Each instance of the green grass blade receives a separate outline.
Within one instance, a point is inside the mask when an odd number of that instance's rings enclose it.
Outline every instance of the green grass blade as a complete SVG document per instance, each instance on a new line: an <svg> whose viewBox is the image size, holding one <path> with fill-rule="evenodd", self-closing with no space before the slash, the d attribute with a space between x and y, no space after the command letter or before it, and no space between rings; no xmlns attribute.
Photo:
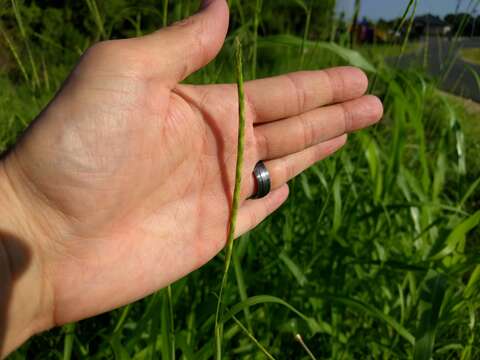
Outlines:
<svg viewBox="0 0 480 360"><path fill-rule="evenodd" d="M104 24L104 20L103 20L97 5L96 0L85 0L91 15L93 18L94 22L97 27L98 33L98 37L102 39L106 39L108 38L105 30Z"/></svg>
<svg viewBox="0 0 480 360"><path fill-rule="evenodd" d="M27 54L30 64L32 76L32 86L37 88L40 84L40 79L38 73L37 67L37 63L35 62L32 50L29 41L26 29L23 23L23 20L16 0L11 0L12 7L20 32L22 38L24 43Z"/></svg>
<svg viewBox="0 0 480 360"><path fill-rule="evenodd" d="M321 328L316 321L312 318L305 315L294 307L285 301L277 297L268 295L260 295L251 297L246 300L239 303L230 308L230 309L224 316L223 321L226 322L239 312L243 310L244 308L262 304L272 303L281 305L285 307L307 322L312 331L317 331Z"/></svg>
<svg viewBox="0 0 480 360"><path fill-rule="evenodd" d="M444 190L445 183L446 179L447 167L447 158L445 141L440 139L438 154L437 158L436 165L433 176L432 195L432 199L435 203L435 201L439 201L439 197L440 197Z"/></svg>
<svg viewBox="0 0 480 360"><path fill-rule="evenodd" d="M466 297L469 298L473 297L474 293L479 290L480 290L480 265L477 265L476 267L470 276L470 278L465 288L464 292Z"/></svg>
<svg viewBox="0 0 480 360"><path fill-rule="evenodd" d="M306 42L307 42L310 30L311 16L312 12L311 7L309 7L305 4L303 2L302 7L304 8L306 17L305 23L304 34L303 36L300 57L300 69L302 69L304 65L305 59L305 50Z"/></svg>
<svg viewBox="0 0 480 360"><path fill-rule="evenodd" d="M258 47L288 46L300 48L304 42L305 49L312 48L319 48L330 52L336 55L351 65L356 66L366 71L373 73L377 71L375 67L362 55L358 52L341 46L334 43L325 42L303 41L303 39L292 35L274 35L263 37L258 39Z"/></svg>
<svg viewBox="0 0 480 360"><path fill-rule="evenodd" d="M116 333L121 331L124 325L130 310L132 306L133 305L129 304L123 308L122 311L122 312L116 325L113 332Z"/></svg>
<svg viewBox="0 0 480 360"><path fill-rule="evenodd" d="M480 93L480 76L479 72L475 70L472 66L467 66L467 69L474 78L477 86L477 89Z"/></svg>
<svg viewBox="0 0 480 360"><path fill-rule="evenodd" d="M413 9L410 19L409 23L405 37L402 47L400 56L399 58L404 54L408 44L412 28L413 28L414 21L416 13L418 2L418 0L413 0ZM412 1L412 0L409 2L411 3Z"/></svg>
<svg viewBox="0 0 480 360"><path fill-rule="evenodd" d="M279 255L279 259L285 264L287 268L292 274L297 281L300 286L304 286L308 281L306 277L298 265L283 252Z"/></svg>
<svg viewBox="0 0 480 360"><path fill-rule="evenodd" d="M173 308L172 291L171 286L166 286L168 287L162 290L162 351L163 359L170 360L175 360L175 338L174 315Z"/></svg>
<svg viewBox="0 0 480 360"><path fill-rule="evenodd" d="M118 337L113 337L110 343L110 344L113 351L115 360L129 360L131 359L125 347L123 346Z"/></svg>
<svg viewBox="0 0 480 360"><path fill-rule="evenodd" d="M367 314L377 318L383 321L397 331L397 333L413 345L415 341L414 336L404 327L395 320L395 319L372 306L358 300L337 296L327 296L331 300L345 305L351 308L359 310Z"/></svg>
<svg viewBox="0 0 480 360"><path fill-rule="evenodd" d="M371 178L374 185L374 199L379 203L383 190L383 173L381 167L380 150L378 145L374 138L365 132L359 134L362 144L364 152L370 171Z"/></svg>
<svg viewBox="0 0 480 360"><path fill-rule="evenodd" d="M159 291L152 296L150 300L149 305L151 312L150 316L145 318L145 323L149 323L148 336L148 342L150 345L148 351L145 353L150 355L149 359L151 360L156 359L157 355L157 340L164 331L163 326L166 330L165 322L166 324L166 318L168 315L165 309L165 305L162 301L162 291ZM168 347L162 346L161 349L163 358L168 359L167 356L169 355L168 351ZM131 342L133 347L134 342ZM164 339L162 336L162 340Z"/></svg>
<svg viewBox="0 0 480 360"><path fill-rule="evenodd" d="M196 359L195 355L194 350L190 345L186 335L184 334L186 333L178 333L176 337L176 341L179 348L182 352L182 356L181 359L184 360L194 360Z"/></svg>
<svg viewBox="0 0 480 360"><path fill-rule="evenodd" d="M409 2L403 14L400 19L398 26L396 28L396 32L397 32L401 31L406 22L408 18L408 14L409 14L415 2L415 0L409 0Z"/></svg>
<svg viewBox="0 0 480 360"><path fill-rule="evenodd" d="M251 73L252 79L256 79L257 66L257 62L258 46L257 42L258 38L258 29L260 20L262 4L262 0L256 0L254 11L253 31L252 48L252 68Z"/></svg>
<svg viewBox="0 0 480 360"><path fill-rule="evenodd" d="M247 291L244 279L243 270L240 261L239 257L235 251L232 257L233 257L233 262L235 275L237 284L237 288L240 296L241 301L245 301L248 298ZM253 329L250 311L248 307L244 309L244 314L247 324L248 329L250 333L253 333Z"/></svg>
<svg viewBox="0 0 480 360"><path fill-rule="evenodd" d="M480 222L480 210L479 210L455 227L446 240L446 246L441 250L429 258L432 260L438 260L455 252L459 247L462 248L465 246L466 236L470 231L479 226Z"/></svg>
<svg viewBox="0 0 480 360"><path fill-rule="evenodd" d="M334 204L333 215L332 234L336 234L342 223L342 210L343 204L342 200L341 187L342 183L339 175L337 175L334 181L333 186L333 202Z"/></svg>
<svg viewBox="0 0 480 360"><path fill-rule="evenodd" d="M271 360L275 360L275 359L268 351L249 331L234 315L233 319L237 324L240 328L247 336L259 349L266 357L266 358Z"/></svg>
<svg viewBox="0 0 480 360"><path fill-rule="evenodd" d="M415 341L414 352L414 360L429 360L432 358L435 341L435 337L439 318L440 310L445 294L446 287L445 284L445 280L438 276L434 281L434 285L430 300L431 302L430 308L422 314L422 318L420 322L420 331Z"/></svg>
<svg viewBox="0 0 480 360"><path fill-rule="evenodd" d="M14 44L6 32L3 28L1 21L0 23L0 32L5 40L6 43L16 62L16 63L20 70L26 82L29 82L29 77L26 70L25 66L22 61L16 48Z"/></svg>
<svg viewBox="0 0 480 360"><path fill-rule="evenodd" d="M306 173L302 173L299 177L304 193L308 200L313 200L312 189L312 188L309 183L308 177Z"/></svg>
<svg viewBox="0 0 480 360"><path fill-rule="evenodd" d="M172 288L168 287L161 290L161 333L161 347L162 359L169 360L174 360L175 356L175 344L173 324L173 315L171 301L171 289ZM151 327L155 328L154 323Z"/></svg>
<svg viewBox="0 0 480 360"><path fill-rule="evenodd" d="M458 120L456 113L452 106L445 96L442 95L440 98L442 100L446 113L448 117L450 130L455 136L455 147L457 155L458 163L458 171L459 175L465 175L467 171L466 168L466 148L464 132L461 124ZM441 140L443 141L443 137Z"/></svg>

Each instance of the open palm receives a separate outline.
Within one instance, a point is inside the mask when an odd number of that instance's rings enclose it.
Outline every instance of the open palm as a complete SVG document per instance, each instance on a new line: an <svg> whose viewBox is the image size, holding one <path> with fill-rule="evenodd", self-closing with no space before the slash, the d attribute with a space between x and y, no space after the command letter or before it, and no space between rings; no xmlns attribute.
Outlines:
<svg viewBox="0 0 480 360"><path fill-rule="evenodd" d="M45 301L50 302L53 313L51 325L64 323L100 313L144 296L178 279L207 262L225 245L234 180L238 123L238 99L235 85L192 86L179 84L186 76L208 63L221 49L228 26L228 8L223 0L210 1L201 12L186 21L144 37L100 43L87 52L54 100L37 119L5 162L5 168L35 215L39 235L35 246L41 260L41 271L47 279ZM246 84L246 143L242 199L237 228L237 236L254 227L283 203L288 194L287 181L309 166L340 148L346 140L345 133L367 126L379 120L383 111L376 97L363 96L367 86L366 76L354 68L338 68L325 71L295 73L278 77L253 81ZM256 187L251 173L258 160L264 160L271 175L273 191L263 200L247 200Z"/></svg>

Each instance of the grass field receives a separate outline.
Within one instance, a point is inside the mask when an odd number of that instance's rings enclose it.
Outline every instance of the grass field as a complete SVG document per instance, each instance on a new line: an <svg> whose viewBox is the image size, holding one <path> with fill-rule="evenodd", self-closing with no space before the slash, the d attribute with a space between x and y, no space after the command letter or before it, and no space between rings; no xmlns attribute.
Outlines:
<svg viewBox="0 0 480 360"><path fill-rule="evenodd" d="M476 48L467 48L461 50L461 55L464 60L470 62L474 64L480 64L480 49Z"/></svg>
<svg viewBox="0 0 480 360"><path fill-rule="evenodd" d="M302 69L318 69L345 63L363 68L371 79L370 91L383 99L386 116L377 127L351 136L346 148L292 181L290 199L273 217L235 242L230 278L223 297L228 312L224 318L223 359L265 359L258 342L276 359L313 359L298 340L298 334L316 359L480 359L480 206L479 117L460 102L438 91L422 73L392 68L372 51L360 52L329 42L336 23L329 18L334 1L314 7L301 1L235 1L231 1L232 27L225 46L217 60L187 80L193 83L234 82L233 36L239 35L244 45L245 75L247 79ZM9 1L1 10L0 45L6 55L0 62L0 150L10 147L21 132L51 98L80 55L91 43L102 38L141 35L160 25L164 16L170 23L194 11L197 1L173 1L164 15L154 1L112 1L108 7L88 0L58 8L19 4L15 13ZM169 337L166 292L161 290L147 298L117 310L36 336L12 355L10 359L173 359L168 351ZM220 254L215 260L172 286L176 353L178 359L210 359L214 357L214 318L225 255Z"/></svg>
<svg viewBox="0 0 480 360"><path fill-rule="evenodd" d="M372 45L364 44L358 46L358 50L365 56L370 59L374 59L378 57L380 59L396 58L401 55L406 54L413 53L421 49L421 44L418 42L412 42L408 43L402 54L402 48L401 44L378 44Z"/></svg>

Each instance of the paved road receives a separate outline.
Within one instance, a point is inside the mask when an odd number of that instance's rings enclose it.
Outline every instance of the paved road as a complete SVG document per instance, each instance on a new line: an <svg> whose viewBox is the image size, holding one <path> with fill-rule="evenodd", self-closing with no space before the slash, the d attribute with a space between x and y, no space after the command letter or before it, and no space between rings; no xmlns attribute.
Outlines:
<svg viewBox="0 0 480 360"><path fill-rule="evenodd" d="M459 55L460 48L480 48L480 38L470 38L459 40L455 43L447 39L431 38L427 41L424 41L424 45L416 53L403 56L399 63L400 67L408 67L415 66L422 67L424 63L427 63L427 70L429 74L440 81L440 86L443 90L480 102L480 86L471 71L475 71L480 77L480 66L471 64L463 61ZM425 49L428 49L427 56L425 56Z"/></svg>

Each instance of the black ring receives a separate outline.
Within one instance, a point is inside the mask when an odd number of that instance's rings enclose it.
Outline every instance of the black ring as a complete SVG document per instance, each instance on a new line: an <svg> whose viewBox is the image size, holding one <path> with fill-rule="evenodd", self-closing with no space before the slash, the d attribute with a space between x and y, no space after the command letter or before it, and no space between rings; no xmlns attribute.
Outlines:
<svg viewBox="0 0 480 360"><path fill-rule="evenodd" d="M271 184L270 175L263 161L259 161L256 165L253 172L254 176L256 180L256 193L251 196L251 199L259 199L264 197L269 194L271 188Z"/></svg>

